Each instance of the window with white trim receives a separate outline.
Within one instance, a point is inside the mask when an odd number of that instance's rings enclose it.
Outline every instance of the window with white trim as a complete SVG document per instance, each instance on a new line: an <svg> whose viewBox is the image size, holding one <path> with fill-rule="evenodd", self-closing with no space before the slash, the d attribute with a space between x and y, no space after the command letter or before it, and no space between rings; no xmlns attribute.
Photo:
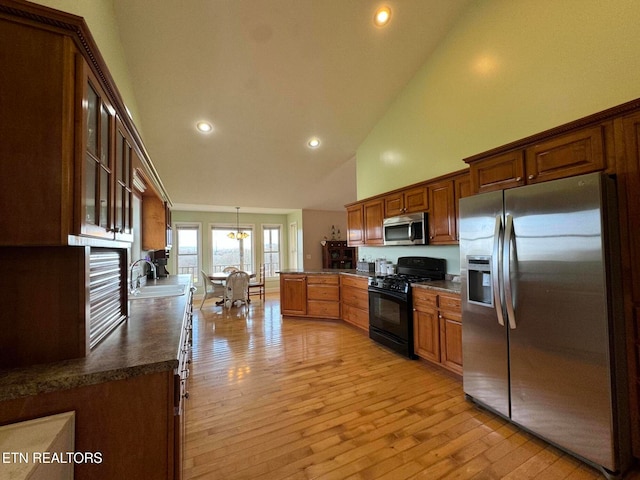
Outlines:
<svg viewBox="0 0 640 480"><path fill-rule="evenodd" d="M178 274L190 274L194 284L201 283L199 272L201 268L200 249L200 244L201 228L200 224L176 223L176 248L172 251L176 252L177 266Z"/></svg>
<svg viewBox="0 0 640 480"><path fill-rule="evenodd" d="M232 266L244 271L251 272L255 272L254 266L253 243L254 232L252 226L244 226L240 225L239 232L248 234L247 238L229 238L233 233L234 237L238 231L238 226L218 225L211 225L211 232L212 273L221 272L224 268Z"/></svg>
<svg viewBox="0 0 640 480"><path fill-rule="evenodd" d="M265 266L265 278L277 277L276 272L280 271L281 259L281 251L282 245L281 241L282 235L282 225L263 225L263 262Z"/></svg>

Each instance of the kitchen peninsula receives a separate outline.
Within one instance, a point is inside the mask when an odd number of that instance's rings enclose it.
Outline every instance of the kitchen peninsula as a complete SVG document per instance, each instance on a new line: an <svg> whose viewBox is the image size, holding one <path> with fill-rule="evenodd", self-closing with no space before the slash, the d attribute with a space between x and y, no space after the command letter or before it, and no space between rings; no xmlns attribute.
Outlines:
<svg viewBox="0 0 640 480"><path fill-rule="evenodd" d="M284 270L280 272L280 296L282 317L336 320L342 320L369 334L369 296L368 289L369 279L374 273L335 269L319 269L315 270ZM416 356L459 375L462 371L461 321L460 302L460 281L453 281L453 276L447 275L444 280L413 283L413 310L414 349Z"/></svg>

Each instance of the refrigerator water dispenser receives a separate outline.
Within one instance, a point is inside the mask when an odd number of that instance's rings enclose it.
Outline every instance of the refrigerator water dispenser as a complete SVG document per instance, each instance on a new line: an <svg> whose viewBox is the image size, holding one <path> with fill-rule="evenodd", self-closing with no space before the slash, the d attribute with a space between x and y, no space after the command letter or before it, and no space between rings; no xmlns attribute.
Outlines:
<svg viewBox="0 0 640 480"><path fill-rule="evenodd" d="M468 300L472 303L493 307L493 298L491 264L491 256L468 256L467 260L468 276L467 274L468 284Z"/></svg>

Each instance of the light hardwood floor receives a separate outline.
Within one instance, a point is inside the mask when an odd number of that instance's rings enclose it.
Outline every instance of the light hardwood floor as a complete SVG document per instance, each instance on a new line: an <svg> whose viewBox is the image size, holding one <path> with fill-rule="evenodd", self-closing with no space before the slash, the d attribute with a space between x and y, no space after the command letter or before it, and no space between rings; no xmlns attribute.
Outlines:
<svg viewBox="0 0 640 480"><path fill-rule="evenodd" d="M195 315L192 371L187 414L186 455L186 479L321 479L385 480L454 478L459 479L593 479L602 477L597 471L487 412L477 408L464 399L460 379L421 361L410 361L370 341L365 334L340 322L281 319L278 296L269 294L264 304L256 299L248 310L233 307L228 313L209 300Z"/></svg>

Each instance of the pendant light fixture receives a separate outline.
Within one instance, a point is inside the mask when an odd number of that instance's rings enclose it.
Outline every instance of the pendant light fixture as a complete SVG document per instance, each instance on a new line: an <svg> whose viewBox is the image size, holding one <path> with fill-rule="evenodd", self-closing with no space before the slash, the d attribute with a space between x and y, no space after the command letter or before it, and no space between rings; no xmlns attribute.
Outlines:
<svg viewBox="0 0 640 480"><path fill-rule="evenodd" d="M238 240L245 239L249 237L249 234L245 232L241 232L240 230L239 223L239 208L241 207L235 207L237 211L237 227L236 232L230 232L228 235L229 238Z"/></svg>

